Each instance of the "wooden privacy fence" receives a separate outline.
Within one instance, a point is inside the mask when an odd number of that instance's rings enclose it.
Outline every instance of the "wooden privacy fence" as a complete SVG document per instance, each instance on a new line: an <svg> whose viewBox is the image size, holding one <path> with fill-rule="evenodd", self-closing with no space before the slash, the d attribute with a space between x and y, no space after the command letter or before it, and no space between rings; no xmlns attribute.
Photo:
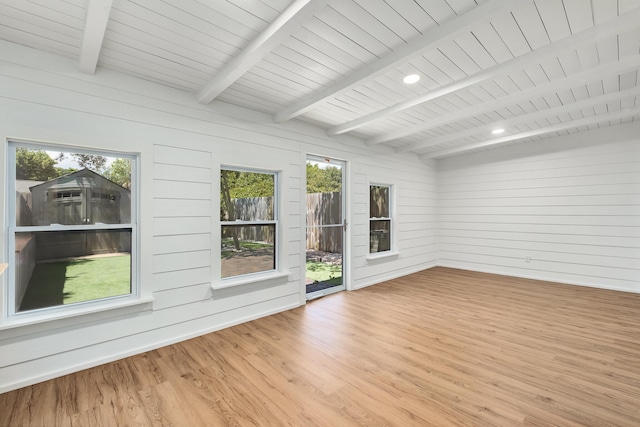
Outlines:
<svg viewBox="0 0 640 427"><path fill-rule="evenodd" d="M257 197L255 198L243 198L231 199L234 207L234 218L229 218L228 212L221 212L221 220L233 220L252 221L273 219L273 197ZM275 227L271 224L251 226L223 226L222 233L222 239L231 238L235 232L237 238L241 240L272 243L274 242L274 235Z"/></svg>
<svg viewBox="0 0 640 427"><path fill-rule="evenodd" d="M306 219L307 223L306 240L306 249L328 252L341 253L343 244L342 219L342 192L332 192L330 193L314 193L306 195ZM244 198L232 199L235 211L235 219L240 219L246 221L252 221L262 219L273 218L273 202L272 197L260 197L256 198ZM238 238L242 240L273 242L273 234L274 228L269 226L251 227L237 227ZM227 220L228 216L226 212L221 212L221 219ZM223 232L223 238L231 236Z"/></svg>
<svg viewBox="0 0 640 427"><path fill-rule="evenodd" d="M342 253L343 248L342 209L342 192L332 192L330 193L315 193L307 194L306 199L306 221L307 225L306 234L306 246L307 250L312 250L337 253ZM335 226L328 227L330 224Z"/></svg>

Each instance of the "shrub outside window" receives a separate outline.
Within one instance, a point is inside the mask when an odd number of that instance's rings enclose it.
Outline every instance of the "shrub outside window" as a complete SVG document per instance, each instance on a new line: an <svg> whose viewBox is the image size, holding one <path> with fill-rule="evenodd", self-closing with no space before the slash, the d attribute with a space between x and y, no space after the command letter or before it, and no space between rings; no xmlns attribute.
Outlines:
<svg viewBox="0 0 640 427"><path fill-rule="evenodd" d="M44 309L52 309L92 302L110 300L136 293L133 277L135 253L136 214L132 196L132 178L137 158L131 155L77 150L59 146L42 146L12 142L9 146L10 175L8 180L14 196L9 204L9 254L14 254L15 259L10 259L10 282L8 300L9 315L22 314Z"/></svg>
<svg viewBox="0 0 640 427"><path fill-rule="evenodd" d="M220 198L221 242L221 277L226 278L277 270L276 241L278 223L277 200L277 173L246 169L222 168L220 178L221 191Z"/></svg>
<svg viewBox="0 0 640 427"><path fill-rule="evenodd" d="M375 253L391 251L392 214L391 209L391 185L385 185L371 184L370 189L370 253Z"/></svg>

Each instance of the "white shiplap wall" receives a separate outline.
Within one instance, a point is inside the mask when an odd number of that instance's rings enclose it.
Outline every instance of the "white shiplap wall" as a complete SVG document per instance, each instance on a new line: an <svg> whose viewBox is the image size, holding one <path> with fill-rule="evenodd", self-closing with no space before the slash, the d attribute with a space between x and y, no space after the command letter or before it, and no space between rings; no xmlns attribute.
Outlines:
<svg viewBox="0 0 640 427"><path fill-rule="evenodd" d="M194 95L99 68L94 77L78 72L74 61L0 41L0 132L0 164L6 165L6 138L62 143L73 146L141 153L140 181L141 281L145 294L154 298L152 304L8 329L6 321L0 322L0 393L5 391L303 304L304 160L307 153L319 154L348 161L349 219L354 226L349 237L348 286L354 289L435 265L435 165L427 165L410 155L395 155L388 149L366 147L361 141L350 137L328 138L324 131L300 122L277 125L268 116L221 103L204 106L195 102ZM212 279L219 276L218 176L221 164L278 170L282 179L281 230L281 263L288 276L260 283L212 291ZM373 263L367 260L368 180L393 183L397 189L398 246L401 255ZM0 240L5 241L6 175L0 172ZM5 243L0 246L0 260L8 260ZM0 306L4 307L4 292L0 292ZM6 275L0 279L4 290Z"/></svg>
<svg viewBox="0 0 640 427"><path fill-rule="evenodd" d="M571 135L455 158L441 160L438 165L439 208L438 213L440 264L445 266L636 292L640 292L640 125L634 123Z"/></svg>

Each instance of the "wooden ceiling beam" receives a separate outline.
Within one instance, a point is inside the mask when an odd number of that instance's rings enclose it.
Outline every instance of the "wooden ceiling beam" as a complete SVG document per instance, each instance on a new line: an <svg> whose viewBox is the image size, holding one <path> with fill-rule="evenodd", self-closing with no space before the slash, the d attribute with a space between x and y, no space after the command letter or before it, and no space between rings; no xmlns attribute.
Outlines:
<svg viewBox="0 0 640 427"><path fill-rule="evenodd" d="M494 111L512 106L556 92L562 89L567 89L599 79L604 75L618 75L638 69L640 65L640 55L636 55L611 64L602 65L565 78L530 88L519 93L482 104L483 111ZM434 120L414 126L374 137L366 141L367 146L397 139L448 124L472 118L479 114L478 106L472 106L453 113L441 116ZM398 152L416 151L420 149L435 145L432 141L447 138L444 136L412 144L399 148ZM574 104L568 104L565 108L570 108Z"/></svg>
<svg viewBox="0 0 640 427"><path fill-rule="evenodd" d="M399 47L389 54L369 65L356 71L333 85L313 94L298 102L280 111L274 116L274 120L279 123L292 119L310 110L322 102L340 95L367 80L372 80L414 57L434 49L439 44L448 40L452 40L470 29L474 24L485 21L498 13L506 11L513 7L513 2L509 0L489 0L458 17L432 29L419 36L412 39L406 44Z"/></svg>
<svg viewBox="0 0 640 427"><path fill-rule="evenodd" d="M112 7L113 0L90 0L88 4L82 41L80 50L79 61L79 69L83 72L89 74L94 74L96 69L100 51L102 46Z"/></svg>
<svg viewBox="0 0 640 427"><path fill-rule="evenodd" d="M276 19L245 48L219 71L213 78L198 94L198 101L203 104L208 104L227 88L241 77L251 68L260 61L275 48L281 44L300 26L326 5L329 0L294 0Z"/></svg>
<svg viewBox="0 0 640 427"><path fill-rule="evenodd" d="M627 119L640 114L640 107L631 107L616 111L561 123L530 131L510 135L500 138L491 139L458 147L431 152L420 156L423 159L436 159L446 157L455 154L460 154L474 149L487 147L521 139L574 128L615 120Z"/></svg>
<svg viewBox="0 0 640 427"><path fill-rule="evenodd" d="M332 135L341 134L361 127L373 122L384 119L392 115L422 104L494 78L499 75L503 75L520 70L526 66L538 63L547 58L591 44L596 40L628 31L637 28L637 24L640 20L640 7L625 14L611 19L601 24L594 26L570 36L527 53L444 86L426 94L404 101L351 121L329 128L327 134Z"/></svg>

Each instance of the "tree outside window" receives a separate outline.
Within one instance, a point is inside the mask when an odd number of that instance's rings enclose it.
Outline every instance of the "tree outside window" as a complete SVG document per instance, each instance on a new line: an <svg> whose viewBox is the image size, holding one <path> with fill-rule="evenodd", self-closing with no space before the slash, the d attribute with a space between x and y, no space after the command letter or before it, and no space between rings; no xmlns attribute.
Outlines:
<svg viewBox="0 0 640 427"><path fill-rule="evenodd" d="M220 176L221 266L221 277L224 278L276 270L277 266L276 253L277 219L277 174L273 172L264 172L247 169L222 168Z"/></svg>

